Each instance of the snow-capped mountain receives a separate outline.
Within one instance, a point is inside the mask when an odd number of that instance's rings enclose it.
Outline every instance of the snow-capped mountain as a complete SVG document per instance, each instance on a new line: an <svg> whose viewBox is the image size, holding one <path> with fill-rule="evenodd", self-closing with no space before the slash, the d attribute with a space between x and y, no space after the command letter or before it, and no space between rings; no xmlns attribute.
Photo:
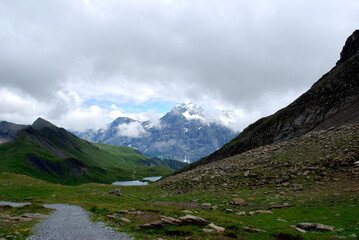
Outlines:
<svg viewBox="0 0 359 240"><path fill-rule="evenodd" d="M175 107L160 119L159 124L155 125L148 121L142 122L129 118L120 117L111 123L106 130L89 130L76 134L80 137L90 141L107 143L117 145L126 145L137 149L144 154L148 156L154 157L175 159L189 162L193 162L217 150L239 133L232 130L228 127L229 116L224 122L215 121L213 117L196 104L189 102L183 104Z"/></svg>

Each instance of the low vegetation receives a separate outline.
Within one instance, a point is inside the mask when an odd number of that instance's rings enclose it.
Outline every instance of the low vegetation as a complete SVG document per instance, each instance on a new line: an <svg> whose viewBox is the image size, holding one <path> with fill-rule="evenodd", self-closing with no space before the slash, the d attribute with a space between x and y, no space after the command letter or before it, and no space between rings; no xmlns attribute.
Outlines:
<svg viewBox="0 0 359 240"><path fill-rule="evenodd" d="M130 233L138 239L154 239L158 238L171 239L329 239L335 236L347 237L359 235L358 189L354 188L355 181L347 181L332 183L328 183L298 192L288 191L284 193L280 191L275 187L263 187L251 190L247 189L240 189L228 191L220 189L216 192L205 193L196 191L180 195L163 190L156 185L121 187L121 196L110 195L108 191L119 188L118 186L99 184L86 184L78 186L65 186L46 182L21 175L2 173L0 177L0 200L35 203L29 207L15 208L2 207L2 213L9 213L13 216L19 216L25 211L45 213L49 211L39 207L43 203L65 203L78 205L93 212L92 218L97 221L103 221L116 228L116 230ZM218 226L225 228L225 232L204 232L203 229L209 227L192 225L182 226L169 226L159 229L142 229L140 225L157 220L162 216L179 217L189 214L204 218ZM25 239L33 228L34 221L23 223L9 221L1 214L0 219L1 227L0 238L11 239ZM316 222L336 227L334 232L315 232L299 233L291 226L303 222ZM246 201L244 205L231 205L233 198L240 198ZM257 210L269 210L273 213L261 213L250 216ZM271 206L284 204L288 203L287 207L271 209ZM128 222L112 216L120 216L132 222Z"/></svg>
<svg viewBox="0 0 359 240"><path fill-rule="evenodd" d="M123 187L93 183L76 186L67 186L54 184L25 176L6 173L0 174L0 200L35 203L37 207L43 203L67 203L81 206L93 213L92 218L97 221L106 222L117 230L130 233L138 239L154 239L158 238L169 239L325 239L340 238L355 239L359 234L359 199L357 154L358 150L358 125L353 125L335 129L308 134L300 138L276 145L264 147L237 157L245 164L238 164L234 158L203 166L208 169L195 170L169 177L160 182L146 186L133 186ZM181 225L165 225L159 228L141 228L143 224L160 220L163 216L175 218L183 217L188 214L203 218L216 225L225 229L224 231L215 231L211 227L192 224ZM304 222L317 223L333 226L335 230L326 232L315 231L299 232L295 225ZM31 228L34 222L29 222L26 226L18 225L2 228L0 238L8 235L17 236L11 239L24 239L27 234L16 234L20 229ZM115 189L120 189L118 196L108 193ZM17 209L6 209L12 214L20 214ZM1 222L7 219L1 218Z"/></svg>
<svg viewBox="0 0 359 240"><path fill-rule="evenodd" d="M58 128L45 120L39 119L32 125L34 126L20 130L12 141L0 145L0 171L27 175L36 178L55 183L73 185L91 182L109 183L120 180L140 179L149 176L161 176L168 175L181 166L180 162L173 160L168 161L164 160L148 158L131 148L123 146L115 146L104 144L93 144L78 138L72 134L61 128Z"/></svg>

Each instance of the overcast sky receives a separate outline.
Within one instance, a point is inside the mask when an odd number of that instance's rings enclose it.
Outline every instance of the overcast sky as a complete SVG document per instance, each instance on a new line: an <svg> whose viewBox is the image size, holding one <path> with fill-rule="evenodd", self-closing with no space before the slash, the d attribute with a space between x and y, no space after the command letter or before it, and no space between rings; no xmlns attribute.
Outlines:
<svg viewBox="0 0 359 240"><path fill-rule="evenodd" d="M73 129L98 128L119 116L135 116L140 119L154 119L169 110L176 104L190 100L211 111L215 109L233 109L237 114L237 128L241 129L259 118L275 112L295 99L335 65L346 38L359 26L359 0L353 0L148 0L0 0L0 120L29 124L39 116L43 117L60 126Z"/></svg>

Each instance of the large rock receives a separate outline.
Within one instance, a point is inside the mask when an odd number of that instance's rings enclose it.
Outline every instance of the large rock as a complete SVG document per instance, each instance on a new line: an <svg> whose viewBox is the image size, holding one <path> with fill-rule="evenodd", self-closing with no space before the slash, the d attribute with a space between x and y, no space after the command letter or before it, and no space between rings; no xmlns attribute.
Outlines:
<svg viewBox="0 0 359 240"><path fill-rule="evenodd" d="M199 225L201 226L206 225L210 222L208 220L195 216L191 215L187 215L182 217L177 218L173 217L162 216L160 220L159 220L144 224L140 227L145 228L154 228L159 229L167 226L174 225Z"/></svg>
<svg viewBox="0 0 359 240"><path fill-rule="evenodd" d="M195 216L191 215L187 215L183 217L180 217L180 220L182 220L182 224L186 225L188 224L201 225L205 225L209 223L209 221L203 218L202 218Z"/></svg>
<svg viewBox="0 0 359 240"><path fill-rule="evenodd" d="M323 232L334 231L335 227L322 224L318 223L300 223L296 225L297 228L302 229L306 231L319 231Z"/></svg>
<svg viewBox="0 0 359 240"><path fill-rule="evenodd" d="M117 196L121 196L122 194L121 195L121 190L119 189L115 189L111 190L107 193L109 194Z"/></svg>

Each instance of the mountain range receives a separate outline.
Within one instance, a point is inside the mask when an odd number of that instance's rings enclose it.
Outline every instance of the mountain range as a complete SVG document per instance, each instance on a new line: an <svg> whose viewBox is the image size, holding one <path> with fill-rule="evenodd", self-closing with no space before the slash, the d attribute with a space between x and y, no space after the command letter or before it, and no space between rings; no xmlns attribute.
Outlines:
<svg viewBox="0 0 359 240"><path fill-rule="evenodd" d="M233 138L239 134L230 128L230 112L224 111L219 120L215 120L198 105L190 102L187 102L183 104L175 107L161 118L157 124L155 124L149 121L141 122L130 118L120 117L116 119L105 129L96 130L90 129L83 132L73 132L78 136L91 142L98 142L116 145L123 145L132 147L138 150L145 155L151 157L156 157L164 159L175 159L189 163L197 160L217 150Z"/></svg>
<svg viewBox="0 0 359 240"><path fill-rule="evenodd" d="M79 138L62 128L59 128L51 123L39 117L33 124L29 126L16 124L5 122L0 122L0 137L6 140L0 147L0 172L7 172L28 175L36 178L58 183L67 184L77 184L89 182L97 182L110 183L119 180L134 179L139 179L150 176L160 176L169 174L174 170L183 167L185 164L179 161L155 159L146 157L134 149L123 146L113 146L105 144L93 144Z"/></svg>

